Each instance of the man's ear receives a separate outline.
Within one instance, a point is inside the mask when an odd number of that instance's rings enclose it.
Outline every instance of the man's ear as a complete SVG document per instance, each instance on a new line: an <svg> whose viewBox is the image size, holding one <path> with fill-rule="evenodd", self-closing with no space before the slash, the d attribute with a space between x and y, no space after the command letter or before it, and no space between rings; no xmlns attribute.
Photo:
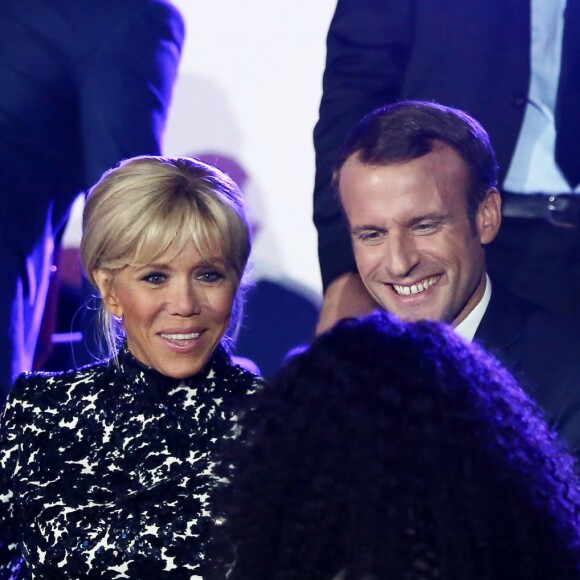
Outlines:
<svg viewBox="0 0 580 580"><path fill-rule="evenodd" d="M114 281L113 273L109 270L101 268L96 268L93 272L93 276L103 300L105 306L108 312L119 318L123 318L123 309L116 297L113 281Z"/></svg>
<svg viewBox="0 0 580 580"><path fill-rule="evenodd" d="M487 192L477 211L476 220L477 230L481 244L488 244L494 240L499 230L501 223L501 197L499 191L495 188L490 188Z"/></svg>

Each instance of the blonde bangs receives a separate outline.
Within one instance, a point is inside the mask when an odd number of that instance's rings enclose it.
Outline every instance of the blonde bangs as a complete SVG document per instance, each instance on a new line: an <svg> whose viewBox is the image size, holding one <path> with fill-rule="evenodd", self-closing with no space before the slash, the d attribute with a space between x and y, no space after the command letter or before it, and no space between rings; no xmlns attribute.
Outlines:
<svg viewBox="0 0 580 580"><path fill-rule="evenodd" d="M191 241L202 257L210 261L217 258L225 260L227 264L234 272L238 281L242 273L235 249L236 241L240 240L239 232L235 233L237 229L224 212L224 208L209 197L201 204L195 199L178 198L170 207L155 208L150 206L150 215L146 217L147 227L142 229L136 224L137 232L133 232L131 226L126 230L127 242L126 246L128 253L121 257L119 265L143 266L155 262L168 252L179 254Z"/></svg>

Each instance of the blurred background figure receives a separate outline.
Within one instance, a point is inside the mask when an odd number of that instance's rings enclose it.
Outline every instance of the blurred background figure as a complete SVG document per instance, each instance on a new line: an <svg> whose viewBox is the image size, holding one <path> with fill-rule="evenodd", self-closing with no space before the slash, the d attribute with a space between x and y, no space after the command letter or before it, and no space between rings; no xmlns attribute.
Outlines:
<svg viewBox="0 0 580 580"><path fill-rule="evenodd" d="M536 408L507 371L478 347L464 342L452 329L436 322L405 323L382 311L359 321L348 319L317 339L308 350L290 359L283 372L252 401L253 406L242 419L245 445L235 445L229 450L233 475L231 486L219 498L222 519L218 520L215 549L220 554L220 540L233 541L236 556L221 554L221 561L236 561L230 577L235 580L461 579L490 580L578 578L580 573L580 503L573 461ZM224 577L222 568L215 577Z"/></svg>
<svg viewBox="0 0 580 580"><path fill-rule="evenodd" d="M327 38L327 54L319 119L314 132L317 165L314 196L314 220L318 231L320 264L325 291L320 330L330 327L335 319L374 309L357 276L349 240L342 213L331 184L331 170L338 151L349 130L364 115L381 106L401 100L434 101L466 111L486 127L498 156L504 219L500 233L487 250L489 274L514 293L553 312L580 320L580 142L578 138L580 118L580 3L574 0L543 1L469 0L444 2L384 0L338 0Z"/></svg>
<svg viewBox="0 0 580 580"><path fill-rule="evenodd" d="M3 3L0 9L0 77L3 89L0 95L0 185L3 197L0 212L0 259L4 276L0 292L0 388L5 394L15 374L32 368L59 237L73 200L92 185L104 171L124 158L145 153L158 154L184 35L183 23L179 12L166 0L100 0L93 2L76 2L69 0L23 0L15 3ZM43 359L46 353L40 352L36 355Z"/></svg>
<svg viewBox="0 0 580 580"><path fill-rule="evenodd" d="M288 280L280 280L270 276L257 265L252 284L247 293L243 320L234 350L237 356L243 357L256 363L262 375L268 377L278 371L288 353L296 347L309 343L313 338L319 312L317 303L304 289ZM237 160L230 156L213 152L205 152L194 156L207 163L214 165L227 174L238 184L244 194L251 185L251 178ZM249 213L254 239L260 235L261 224L256 211L250 204Z"/></svg>

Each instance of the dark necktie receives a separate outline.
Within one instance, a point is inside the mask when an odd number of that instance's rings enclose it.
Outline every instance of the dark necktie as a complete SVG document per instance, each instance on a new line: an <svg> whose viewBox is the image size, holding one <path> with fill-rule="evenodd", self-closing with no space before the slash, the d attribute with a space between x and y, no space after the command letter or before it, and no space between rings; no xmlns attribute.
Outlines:
<svg viewBox="0 0 580 580"><path fill-rule="evenodd" d="M557 163L572 188L576 187L580 182L580 0L568 0L564 15L564 25L561 68L556 106L556 144L555 155Z"/></svg>

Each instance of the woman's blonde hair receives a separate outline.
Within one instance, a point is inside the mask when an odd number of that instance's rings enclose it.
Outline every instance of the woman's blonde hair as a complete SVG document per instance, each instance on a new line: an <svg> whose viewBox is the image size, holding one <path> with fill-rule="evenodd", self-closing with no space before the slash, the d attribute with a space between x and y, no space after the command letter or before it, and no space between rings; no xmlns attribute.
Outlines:
<svg viewBox="0 0 580 580"><path fill-rule="evenodd" d="M141 266L155 261L170 248L179 253L191 240L202 257L223 257L237 287L226 343L234 339L241 321L245 285L244 275L251 248L250 230L241 193L237 185L225 174L216 168L196 159L181 157L140 156L126 160L104 174L89 192L83 214L83 233L81 243L81 259L88 281L98 290L94 275L96 268L110 271L113 277L128 265ZM106 311L101 300L99 315L109 354L115 356L120 340L124 335L123 325Z"/></svg>

